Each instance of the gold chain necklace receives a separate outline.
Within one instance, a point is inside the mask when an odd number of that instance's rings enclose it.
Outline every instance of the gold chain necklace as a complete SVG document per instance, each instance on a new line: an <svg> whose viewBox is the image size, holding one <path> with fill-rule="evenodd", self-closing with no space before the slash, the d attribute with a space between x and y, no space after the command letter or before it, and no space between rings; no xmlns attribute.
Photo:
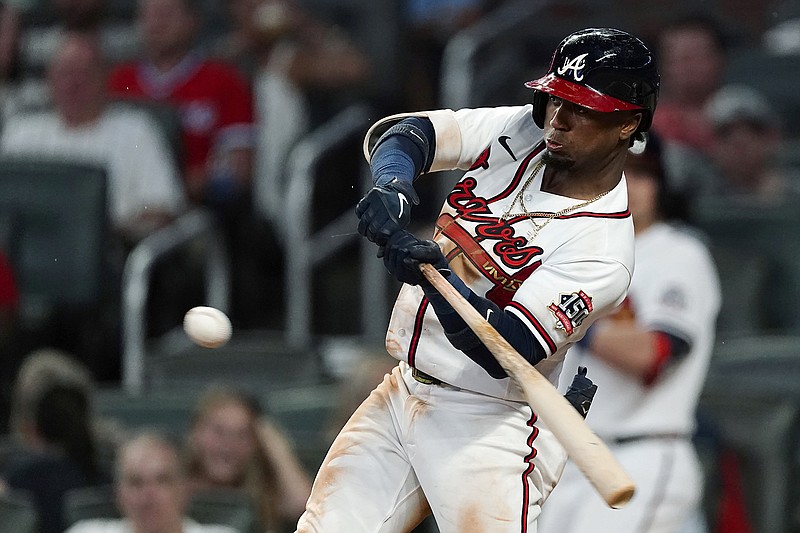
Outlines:
<svg viewBox="0 0 800 533"><path fill-rule="evenodd" d="M513 217L522 216L527 216L534 227L526 236L529 242L536 238L541 230L554 219L567 214L584 207L598 200L606 195L610 191L605 191L590 199L553 213L533 212L529 211L526 206L524 200L524 194L528 187L544 164L541 159L534 168L524 184L515 196L513 200L501 215L501 219L505 221ZM518 203L523 211L519 213L511 213L512 208ZM545 221L540 224L533 219L545 217Z"/></svg>

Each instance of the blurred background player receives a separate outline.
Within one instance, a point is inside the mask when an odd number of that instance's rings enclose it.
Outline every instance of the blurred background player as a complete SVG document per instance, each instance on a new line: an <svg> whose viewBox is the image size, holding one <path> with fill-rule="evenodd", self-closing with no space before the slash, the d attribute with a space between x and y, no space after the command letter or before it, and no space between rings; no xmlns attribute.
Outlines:
<svg viewBox="0 0 800 533"><path fill-rule="evenodd" d="M610 509L571 461L544 508L539 526L539 533L575 531L680 533L689 518L697 514L701 503L703 473L692 442L695 425L695 414L714 343L715 324L720 304L720 289L715 265L704 243L678 223L682 205L667 190L659 142L652 135L642 155L628 156L625 173L636 238L635 269L627 299L614 315L596 322L576 348L569 352L564 362L567 372L584 365L598 388L587 422L607 444L634 480L637 493L623 509Z"/></svg>

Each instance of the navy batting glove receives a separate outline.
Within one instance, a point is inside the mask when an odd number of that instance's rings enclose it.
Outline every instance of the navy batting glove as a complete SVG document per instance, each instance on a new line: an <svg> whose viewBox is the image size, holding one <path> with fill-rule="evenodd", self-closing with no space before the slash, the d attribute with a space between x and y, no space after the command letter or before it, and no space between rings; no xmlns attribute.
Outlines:
<svg viewBox="0 0 800 533"><path fill-rule="evenodd" d="M438 244L431 240L421 240L405 230L401 230L393 234L384 247L383 259L386 269L399 281L412 285L428 285L429 283L419 268L421 263L430 263L446 277L450 275L449 265Z"/></svg>
<svg viewBox="0 0 800 533"><path fill-rule="evenodd" d="M595 394L598 388L587 375L587 367L579 366L576 374L572 382L564 396L575 408L585 419L588 412Z"/></svg>
<svg viewBox="0 0 800 533"><path fill-rule="evenodd" d="M359 218L358 232L369 240L381 246L386 244L390 236L408 226L411 216L411 205L419 205L419 198L411 182L396 178L386 184L373 187L359 202L356 207L356 214Z"/></svg>

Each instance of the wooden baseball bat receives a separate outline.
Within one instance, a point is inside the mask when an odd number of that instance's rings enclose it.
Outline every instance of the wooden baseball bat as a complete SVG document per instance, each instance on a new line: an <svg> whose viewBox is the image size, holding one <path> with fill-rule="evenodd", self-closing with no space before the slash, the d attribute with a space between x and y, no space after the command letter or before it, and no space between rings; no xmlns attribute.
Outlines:
<svg viewBox="0 0 800 533"><path fill-rule="evenodd" d="M578 412L554 386L513 348L481 314L430 264L424 263L419 266L425 276L444 297L492 353L499 363L519 386L527 402L559 441L573 461L611 508L620 508L632 498L635 488L633 481L623 469L604 442L592 431Z"/></svg>

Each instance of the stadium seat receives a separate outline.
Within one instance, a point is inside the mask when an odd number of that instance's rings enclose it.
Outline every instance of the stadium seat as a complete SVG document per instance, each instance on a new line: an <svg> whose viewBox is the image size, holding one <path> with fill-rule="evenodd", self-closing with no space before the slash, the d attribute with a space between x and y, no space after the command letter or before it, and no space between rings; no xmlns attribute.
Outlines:
<svg viewBox="0 0 800 533"><path fill-rule="evenodd" d="M115 362L114 345L115 331L118 321L108 310L113 308L114 297L106 206L106 171L101 167L61 159L3 156L0 160L0 249L4 250L12 267L20 293L18 324L20 342L26 351L46 344L79 353L85 362L102 377Z"/></svg>
<svg viewBox="0 0 800 533"><path fill-rule="evenodd" d="M106 259L106 172L102 167L61 160L5 156L0 159L0 219L6 242L0 244L8 254L16 275L23 301L23 306L42 308L62 305L80 307L99 301L107 282Z"/></svg>

